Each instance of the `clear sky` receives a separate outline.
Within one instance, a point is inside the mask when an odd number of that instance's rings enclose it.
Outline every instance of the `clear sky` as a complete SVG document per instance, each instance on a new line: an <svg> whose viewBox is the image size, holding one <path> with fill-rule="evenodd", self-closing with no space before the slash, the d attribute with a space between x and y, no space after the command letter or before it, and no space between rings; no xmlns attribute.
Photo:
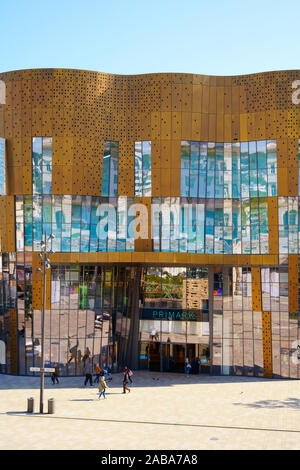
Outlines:
<svg viewBox="0 0 300 470"><path fill-rule="evenodd" d="M119 74L139 74L155 72L174 72L219 75L230 75L261 72L271 70L300 69L300 0L125 0L0 0L1 23L0 30L1 47L0 52L0 72L19 69L36 68L77 68Z"/></svg>

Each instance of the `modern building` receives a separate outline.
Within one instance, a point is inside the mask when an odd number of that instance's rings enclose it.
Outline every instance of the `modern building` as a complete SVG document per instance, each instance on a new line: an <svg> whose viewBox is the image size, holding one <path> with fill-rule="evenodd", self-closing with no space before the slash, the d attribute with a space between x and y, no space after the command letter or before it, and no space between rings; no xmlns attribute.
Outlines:
<svg viewBox="0 0 300 470"><path fill-rule="evenodd" d="M193 373L300 378L300 352L299 273L300 226L299 207L300 71L283 71L228 77L187 74L155 74L123 76L78 70L38 69L0 73L0 233L1 237L0 344L1 373L33 375L29 368L41 365L41 316L43 301L43 281L39 272L41 241L49 238L51 268L46 272L45 359L47 364L58 363L61 375L80 375L87 361L118 371L126 365L134 369L184 372L186 358L190 359Z"/></svg>

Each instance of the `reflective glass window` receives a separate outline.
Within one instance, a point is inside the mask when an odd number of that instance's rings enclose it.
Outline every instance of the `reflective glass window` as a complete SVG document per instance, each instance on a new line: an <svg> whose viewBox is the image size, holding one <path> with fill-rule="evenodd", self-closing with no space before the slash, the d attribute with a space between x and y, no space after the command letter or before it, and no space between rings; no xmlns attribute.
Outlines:
<svg viewBox="0 0 300 470"><path fill-rule="evenodd" d="M150 197L152 192L151 175L151 141L139 141L135 143L135 151L134 155L135 169L135 197Z"/></svg>
<svg viewBox="0 0 300 470"><path fill-rule="evenodd" d="M119 143L111 141L104 141L103 167L102 174L102 196L106 196L117 197L118 193L118 173L119 151Z"/></svg>
<svg viewBox="0 0 300 470"><path fill-rule="evenodd" d="M33 194L52 194L52 137L32 137L32 172Z"/></svg>

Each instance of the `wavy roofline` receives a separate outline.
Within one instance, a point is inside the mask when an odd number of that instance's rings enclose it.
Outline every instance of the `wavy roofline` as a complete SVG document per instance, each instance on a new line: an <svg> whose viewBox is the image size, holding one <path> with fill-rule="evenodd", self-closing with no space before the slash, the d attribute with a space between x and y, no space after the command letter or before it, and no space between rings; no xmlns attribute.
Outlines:
<svg viewBox="0 0 300 470"><path fill-rule="evenodd" d="M290 69L272 70L260 72L255 72L247 74L225 75L218 75L202 74L190 72L153 72L138 74L118 74L93 70L86 69L66 68L50 68L44 67L46 68L37 68L19 69L11 70L0 72L0 76L4 74L16 73L21 72L36 72L47 71L51 72L60 71L64 71L81 72L97 74L103 74L108 76L124 78L124 77L128 77L159 76L163 75L168 76L172 75L175 76L193 76L215 78L230 78L251 77L259 75L264 75L280 73L300 73L300 69Z"/></svg>

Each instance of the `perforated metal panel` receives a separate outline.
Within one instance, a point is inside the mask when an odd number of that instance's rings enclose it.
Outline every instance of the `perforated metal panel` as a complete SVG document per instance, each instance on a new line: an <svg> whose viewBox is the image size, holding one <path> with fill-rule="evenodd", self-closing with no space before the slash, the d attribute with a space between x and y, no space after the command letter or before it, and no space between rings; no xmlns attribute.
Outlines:
<svg viewBox="0 0 300 470"><path fill-rule="evenodd" d="M268 378L272 378L272 349L271 326L271 312L262 312L262 327L263 349L263 357L264 373L264 377Z"/></svg>
<svg viewBox="0 0 300 470"><path fill-rule="evenodd" d="M291 102L292 81L300 78L297 71L274 72L233 77L215 77L187 74L152 74L136 76L122 76L77 70L55 69L42 69L3 73L0 78L6 83L6 105L0 105L0 128L4 137L8 140L8 158L11 194L30 194L31 182L31 171L26 166L30 166L30 150L28 137L53 135L53 191L58 194L100 195L102 168L101 154L104 139L120 141L120 176L119 195L133 195L133 155L129 148L135 140L150 140L157 143L157 169L178 173L178 167L174 167L172 144L166 142L184 139L222 142L267 139L276 139L278 143L278 178L279 195L297 195L298 191L296 140L299 136L300 110ZM156 196L161 196L169 190L174 194L175 183L167 183L159 176L161 172L155 171L153 175L153 186Z"/></svg>
<svg viewBox="0 0 300 470"><path fill-rule="evenodd" d="M252 289L252 310L255 311L261 311L262 309L261 296L261 279L260 268L258 267L252 267L251 269Z"/></svg>

